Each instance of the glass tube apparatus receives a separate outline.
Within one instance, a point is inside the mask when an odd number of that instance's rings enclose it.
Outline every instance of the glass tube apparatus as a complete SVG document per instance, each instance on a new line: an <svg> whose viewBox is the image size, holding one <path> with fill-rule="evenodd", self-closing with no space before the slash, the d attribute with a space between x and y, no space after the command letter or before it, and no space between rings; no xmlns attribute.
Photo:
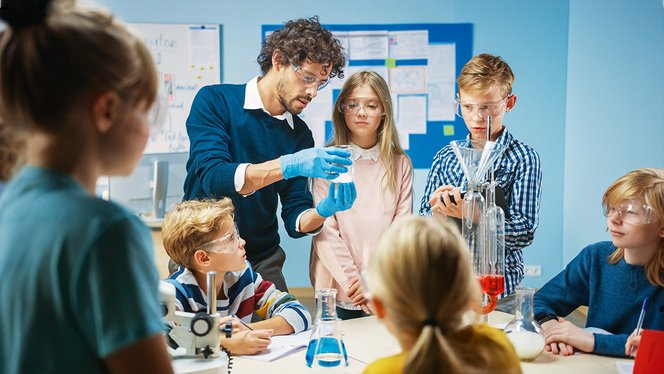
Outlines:
<svg viewBox="0 0 664 374"><path fill-rule="evenodd" d="M504 150L504 146L491 141L485 141L481 142L470 140L466 141L452 141L451 146L458 159L467 179L467 191L463 200L462 217L462 235L470 251L474 270L484 292L488 298L488 302L483 306L482 313L487 314L494 310L499 296L505 289L504 272L505 251L504 246L504 212L495 203L495 181L487 182L487 173L489 169ZM482 196L484 190L487 197Z"/></svg>

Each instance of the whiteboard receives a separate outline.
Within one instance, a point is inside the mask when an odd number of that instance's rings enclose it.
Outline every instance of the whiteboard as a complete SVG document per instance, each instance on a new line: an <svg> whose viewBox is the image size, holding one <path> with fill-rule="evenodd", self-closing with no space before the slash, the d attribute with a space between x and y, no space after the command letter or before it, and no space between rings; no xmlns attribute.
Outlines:
<svg viewBox="0 0 664 374"><path fill-rule="evenodd" d="M157 66L160 84L160 90L168 105L168 113L163 125L158 129L153 129L144 153L150 154L189 152L189 141L186 131L185 123L190 110L193 99L200 88L207 85L220 83L221 79L220 53L221 47L221 25L155 24L131 24L140 35L152 54Z"/></svg>

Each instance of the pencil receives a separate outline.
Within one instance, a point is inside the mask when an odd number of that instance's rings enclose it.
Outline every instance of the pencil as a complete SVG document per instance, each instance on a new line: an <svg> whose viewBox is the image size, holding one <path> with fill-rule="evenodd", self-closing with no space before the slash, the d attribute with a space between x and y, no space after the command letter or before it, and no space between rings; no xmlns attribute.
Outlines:
<svg viewBox="0 0 664 374"><path fill-rule="evenodd" d="M253 328L251 327L241 319L235 315L233 315L234 317L238 319L240 323L250 330L253 331Z"/></svg>
<svg viewBox="0 0 664 374"><path fill-rule="evenodd" d="M638 321L637 323L635 337L639 336L643 323L645 317L645 313L648 306L649 301L649 297L646 297L643 302ZM633 344L630 351L630 356L634 355L635 346Z"/></svg>

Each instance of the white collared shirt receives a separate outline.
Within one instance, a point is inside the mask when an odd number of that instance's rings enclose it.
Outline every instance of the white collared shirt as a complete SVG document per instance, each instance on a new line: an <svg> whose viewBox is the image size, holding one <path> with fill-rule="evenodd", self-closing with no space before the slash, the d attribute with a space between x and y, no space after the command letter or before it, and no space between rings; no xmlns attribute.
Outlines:
<svg viewBox="0 0 664 374"><path fill-rule="evenodd" d="M277 115L273 115L265 109L265 108L259 93L257 84L259 76L257 76L246 84L244 105L243 108L247 110L255 110L259 109L263 111L274 118L280 120L286 120L290 127L294 130L294 124L293 115L286 110L283 114Z"/></svg>
<svg viewBox="0 0 664 374"><path fill-rule="evenodd" d="M380 144L378 141L374 146L368 149L361 148L361 147L353 143L350 143L354 146L351 157L352 161L355 161L359 159L370 159L374 161L378 161L380 154Z"/></svg>

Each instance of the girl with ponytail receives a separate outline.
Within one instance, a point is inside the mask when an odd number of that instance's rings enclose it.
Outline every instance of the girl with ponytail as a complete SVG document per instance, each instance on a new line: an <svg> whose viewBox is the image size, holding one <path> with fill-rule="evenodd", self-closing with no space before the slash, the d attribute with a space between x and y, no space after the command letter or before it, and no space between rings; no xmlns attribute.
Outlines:
<svg viewBox="0 0 664 374"><path fill-rule="evenodd" d="M365 374L390 373L521 373L519 361L513 348L503 332L485 324L463 326L463 315L482 301L478 283L473 275L467 250L456 228L445 222L423 217L409 217L395 222L383 235L371 260L366 281L368 286L372 308L399 342L403 352L397 355L378 360L367 367Z"/></svg>

